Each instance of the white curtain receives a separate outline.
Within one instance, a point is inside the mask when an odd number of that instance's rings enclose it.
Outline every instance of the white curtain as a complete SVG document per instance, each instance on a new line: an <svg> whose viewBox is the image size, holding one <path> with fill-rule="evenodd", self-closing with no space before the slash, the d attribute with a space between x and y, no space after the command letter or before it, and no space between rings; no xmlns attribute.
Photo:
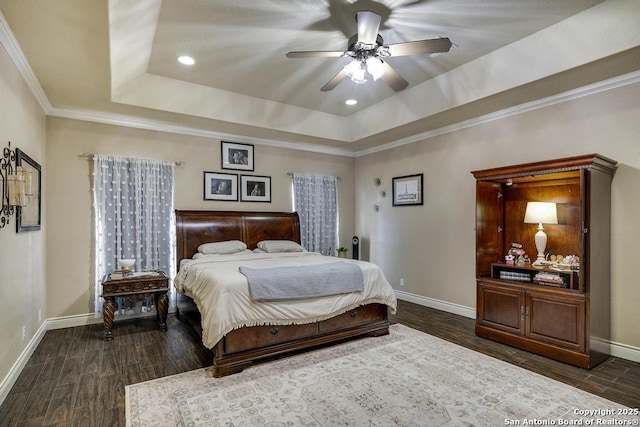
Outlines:
<svg viewBox="0 0 640 427"><path fill-rule="evenodd" d="M301 245L307 250L329 255L335 255L337 244L338 218L337 193L337 180L336 176L293 174L294 200L294 208L299 214L301 225Z"/></svg>
<svg viewBox="0 0 640 427"><path fill-rule="evenodd" d="M173 254L175 245L173 188L175 163L171 162L100 155L95 155L93 161L93 190L95 238L94 256L95 260L95 306L96 316L102 311L101 284L104 275L119 268L117 260L123 258L134 258L136 262L134 268L139 271L148 270L162 270L170 277L174 276ZM124 301L119 300L116 314L123 314ZM146 301L144 309L153 309L153 296ZM170 291L170 308L175 298Z"/></svg>

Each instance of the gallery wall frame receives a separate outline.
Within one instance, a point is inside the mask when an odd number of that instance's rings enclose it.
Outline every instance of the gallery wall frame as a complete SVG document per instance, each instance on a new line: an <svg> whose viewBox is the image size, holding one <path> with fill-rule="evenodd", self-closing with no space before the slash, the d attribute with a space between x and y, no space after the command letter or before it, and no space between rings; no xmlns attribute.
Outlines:
<svg viewBox="0 0 640 427"><path fill-rule="evenodd" d="M245 175L240 175L240 198L242 202L271 202L271 177L267 176Z"/></svg>
<svg viewBox="0 0 640 427"><path fill-rule="evenodd" d="M423 205L423 175L421 172L420 174L416 174L397 177L392 178L392 206L410 206Z"/></svg>
<svg viewBox="0 0 640 427"><path fill-rule="evenodd" d="M250 144L235 143L222 141L221 144L221 155L222 169L240 170L247 171L254 171L254 146Z"/></svg>
<svg viewBox="0 0 640 427"><path fill-rule="evenodd" d="M31 190L32 194L27 194L28 202L26 206L17 206L16 219L16 233L41 230L41 202L42 198L41 189L42 182L41 175L41 165L39 164L20 149L16 147L16 167L21 166L25 172L31 173Z"/></svg>
<svg viewBox="0 0 640 427"><path fill-rule="evenodd" d="M238 201L238 174L222 173L205 171L204 173L203 194L204 200L225 201Z"/></svg>

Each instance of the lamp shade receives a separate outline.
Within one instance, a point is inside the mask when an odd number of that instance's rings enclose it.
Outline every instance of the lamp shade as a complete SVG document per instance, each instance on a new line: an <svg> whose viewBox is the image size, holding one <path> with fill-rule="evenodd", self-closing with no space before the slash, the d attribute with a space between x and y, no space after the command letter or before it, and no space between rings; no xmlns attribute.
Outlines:
<svg viewBox="0 0 640 427"><path fill-rule="evenodd" d="M557 215L556 203L548 202L528 202L526 207L524 223L547 224L558 224Z"/></svg>

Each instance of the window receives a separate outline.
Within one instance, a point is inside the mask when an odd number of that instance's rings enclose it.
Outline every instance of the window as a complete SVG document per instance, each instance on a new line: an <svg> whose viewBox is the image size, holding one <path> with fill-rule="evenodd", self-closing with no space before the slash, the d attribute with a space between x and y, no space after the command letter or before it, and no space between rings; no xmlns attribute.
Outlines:
<svg viewBox="0 0 640 427"><path fill-rule="evenodd" d="M301 225L301 244L306 250L333 255L337 246L338 217L337 200L337 178L334 176L293 174L294 202L294 208L299 214Z"/></svg>
<svg viewBox="0 0 640 427"><path fill-rule="evenodd" d="M101 283L104 275L118 269L118 259L129 258L136 259L135 270L163 270L169 277L173 277L174 227L173 187L175 163L170 162L99 155L95 155L93 161L93 190L95 238L94 254L95 264L95 311L97 315L102 312ZM138 305L139 311L153 309L153 297ZM117 301L116 314L124 314L127 308L125 301ZM170 301L174 299L170 294Z"/></svg>

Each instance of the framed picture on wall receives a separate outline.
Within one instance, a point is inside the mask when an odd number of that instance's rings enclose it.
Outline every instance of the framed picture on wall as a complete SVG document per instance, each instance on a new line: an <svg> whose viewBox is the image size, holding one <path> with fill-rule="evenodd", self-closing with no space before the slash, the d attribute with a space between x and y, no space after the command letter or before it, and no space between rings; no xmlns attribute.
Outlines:
<svg viewBox="0 0 640 427"><path fill-rule="evenodd" d="M410 175L392 178L393 206L423 205L423 174L413 174L415 175Z"/></svg>
<svg viewBox="0 0 640 427"><path fill-rule="evenodd" d="M16 232L19 233L29 231L41 230L41 166L17 147L16 152L16 167L21 166L23 170L29 174L30 178L30 184L26 190L27 205L22 207L18 206L16 214Z"/></svg>
<svg viewBox="0 0 640 427"><path fill-rule="evenodd" d="M266 176L240 175L240 197L242 202L271 202L271 177Z"/></svg>
<svg viewBox="0 0 640 427"><path fill-rule="evenodd" d="M234 174L211 172L204 171L204 200L231 201L238 201L238 175Z"/></svg>
<svg viewBox="0 0 640 427"><path fill-rule="evenodd" d="M221 149L222 169L228 169L250 171L254 171L254 146L249 144L244 144L228 142L221 142Z"/></svg>

